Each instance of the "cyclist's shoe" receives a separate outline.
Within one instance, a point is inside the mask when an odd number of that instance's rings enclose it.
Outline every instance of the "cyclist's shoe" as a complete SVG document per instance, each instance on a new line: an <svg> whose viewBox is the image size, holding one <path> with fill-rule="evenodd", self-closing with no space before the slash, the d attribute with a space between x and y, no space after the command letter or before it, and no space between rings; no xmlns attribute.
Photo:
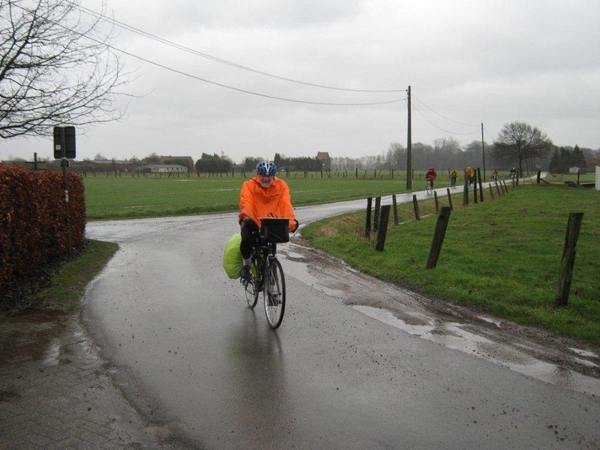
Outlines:
<svg viewBox="0 0 600 450"><path fill-rule="evenodd" d="M251 275L250 266L248 265L243 265L241 272L241 280L244 281L251 281L252 273Z"/></svg>

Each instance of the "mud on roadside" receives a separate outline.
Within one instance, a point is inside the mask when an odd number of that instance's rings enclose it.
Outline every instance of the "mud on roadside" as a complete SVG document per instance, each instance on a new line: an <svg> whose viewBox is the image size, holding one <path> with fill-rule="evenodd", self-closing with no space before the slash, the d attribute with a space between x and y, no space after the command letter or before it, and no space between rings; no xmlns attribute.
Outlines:
<svg viewBox="0 0 600 450"><path fill-rule="evenodd" d="M314 277L313 287L331 292L342 302L370 316L406 331L413 335L483 358L546 381L571 387L600 399L600 349L579 341L543 330L492 317L486 311L457 304L450 299L432 297L367 276L349 267L337 258L306 245L301 238L295 238L288 247L279 249L282 256L291 261L301 261L308 266L309 276Z"/></svg>

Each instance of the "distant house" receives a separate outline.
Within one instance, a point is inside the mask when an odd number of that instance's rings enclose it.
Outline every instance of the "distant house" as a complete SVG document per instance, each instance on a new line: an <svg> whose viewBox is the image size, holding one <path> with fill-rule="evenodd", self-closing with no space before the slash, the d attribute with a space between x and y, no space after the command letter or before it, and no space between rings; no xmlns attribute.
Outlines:
<svg viewBox="0 0 600 450"><path fill-rule="evenodd" d="M158 163L161 164L177 164L185 166L191 171L194 169L194 159L190 156L174 156L168 155L170 156L160 156Z"/></svg>
<svg viewBox="0 0 600 450"><path fill-rule="evenodd" d="M331 167L331 160L328 152L318 152L316 158L316 159L322 163L322 168L323 168L327 171L329 171Z"/></svg>
<svg viewBox="0 0 600 450"><path fill-rule="evenodd" d="M156 173L160 174L165 173L188 173L188 168L180 165L174 164L151 164L144 166L140 167L136 170L146 173Z"/></svg>
<svg viewBox="0 0 600 450"><path fill-rule="evenodd" d="M593 157L587 160L586 159L587 167L591 170L593 170L596 166L600 166L600 158Z"/></svg>
<svg viewBox="0 0 600 450"><path fill-rule="evenodd" d="M330 159L329 153L327 152L318 152L316 158L318 160L324 161Z"/></svg>
<svg viewBox="0 0 600 450"><path fill-rule="evenodd" d="M114 160L94 160L92 161L86 160L79 162L74 162L73 167L80 167L89 170L97 170L103 172L129 172L135 168L137 164L129 161L123 160Z"/></svg>

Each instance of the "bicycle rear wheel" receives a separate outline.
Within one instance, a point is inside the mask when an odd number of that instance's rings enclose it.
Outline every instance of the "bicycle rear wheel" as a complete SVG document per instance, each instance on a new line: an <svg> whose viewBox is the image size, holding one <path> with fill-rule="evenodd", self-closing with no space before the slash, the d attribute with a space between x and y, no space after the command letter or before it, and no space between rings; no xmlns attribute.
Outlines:
<svg viewBox="0 0 600 450"><path fill-rule="evenodd" d="M256 306L259 294L259 284L258 273L256 269L257 266L255 261L252 262L251 269L252 276L251 280L243 281L247 303L249 308L253 308Z"/></svg>
<svg viewBox="0 0 600 450"><path fill-rule="evenodd" d="M277 259L272 259L266 270L265 276L264 297L264 304L266 317L271 328L275 329L279 327L283 319L285 308L286 294L284 274L281 264Z"/></svg>

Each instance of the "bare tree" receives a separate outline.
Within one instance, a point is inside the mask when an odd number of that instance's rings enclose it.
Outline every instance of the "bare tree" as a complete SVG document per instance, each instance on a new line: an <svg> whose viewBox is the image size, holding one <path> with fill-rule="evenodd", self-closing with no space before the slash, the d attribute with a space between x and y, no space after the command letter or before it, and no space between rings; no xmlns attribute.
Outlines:
<svg viewBox="0 0 600 450"><path fill-rule="evenodd" d="M122 111L112 105L119 87L127 82L117 55L110 46L113 35L112 27L103 33L104 16L92 13L79 5L81 0L0 0L0 138L6 139L22 135L41 136L51 133L51 127L58 125L73 125L78 126L115 120L122 116Z"/></svg>
<svg viewBox="0 0 600 450"><path fill-rule="evenodd" d="M434 141L433 158L434 156L433 164L439 171L444 170L451 170L454 163L462 153L461 144L458 140L450 137L450 138L435 139Z"/></svg>
<svg viewBox="0 0 600 450"><path fill-rule="evenodd" d="M505 161L511 164L516 164L521 175L523 174L523 162L535 158L546 157L549 153L552 147L552 142L536 127L532 127L525 123L516 121L504 126L494 144L492 151L492 156L495 161Z"/></svg>

